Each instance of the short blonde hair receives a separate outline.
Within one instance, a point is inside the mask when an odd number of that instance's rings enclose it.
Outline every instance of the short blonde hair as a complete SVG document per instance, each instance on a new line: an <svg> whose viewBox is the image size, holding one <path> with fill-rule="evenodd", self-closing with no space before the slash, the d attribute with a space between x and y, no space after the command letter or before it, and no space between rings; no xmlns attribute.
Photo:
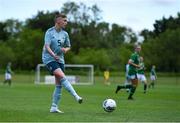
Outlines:
<svg viewBox="0 0 180 123"><path fill-rule="evenodd" d="M141 48L141 45L139 44L135 44L134 47L134 49L139 48Z"/></svg>
<svg viewBox="0 0 180 123"><path fill-rule="evenodd" d="M56 13L54 20L55 23L57 20L57 18L61 17L62 18L67 18L67 16L65 14L61 13Z"/></svg>

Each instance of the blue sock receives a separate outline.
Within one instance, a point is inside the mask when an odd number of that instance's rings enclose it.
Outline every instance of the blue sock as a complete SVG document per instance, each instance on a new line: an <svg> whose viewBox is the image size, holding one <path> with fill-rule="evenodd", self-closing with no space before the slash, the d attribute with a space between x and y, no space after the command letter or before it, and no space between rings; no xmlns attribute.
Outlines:
<svg viewBox="0 0 180 123"><path fill-rule="evenodd" d="M58 104L61 98L61 90L62 86L60 85L56 85L53 95L52 104L52 106L56 107L57 105L58 107Z"/></svg>
<svg viewBox="0 0 180 123"><path fill-rule="evenodd" d="M64 78L61 79L60 82L63 87L73 96L77 99L75 100L77 100L80 98L77 94L73 87L68 80L64 77Z"/></svg>

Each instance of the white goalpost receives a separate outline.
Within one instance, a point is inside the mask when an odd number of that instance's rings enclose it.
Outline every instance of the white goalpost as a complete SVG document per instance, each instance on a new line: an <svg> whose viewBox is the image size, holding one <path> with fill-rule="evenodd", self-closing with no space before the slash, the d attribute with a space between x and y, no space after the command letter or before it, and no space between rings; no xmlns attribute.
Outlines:
<svg viewBox="0 0 180 123"><path fill-rule="evenodd" d="M65 71L66 77L70 82L71 84L84 85L93 85L94 83L94 67L93 65L77 64L65 64ZM35 77L35 84L54 84L55 82L55 77L51 75L50 74L46 68L45 64L38 64L36 68Z"/></svg>

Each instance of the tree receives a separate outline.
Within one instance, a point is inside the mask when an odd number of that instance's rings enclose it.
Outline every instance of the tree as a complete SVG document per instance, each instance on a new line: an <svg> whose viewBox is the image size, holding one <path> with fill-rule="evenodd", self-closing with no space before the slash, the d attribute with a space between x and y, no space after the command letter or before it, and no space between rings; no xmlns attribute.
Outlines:
<svg viewBox="0 0 180 123"><path fill-rule="evenodd" d="M23 23L17 20L12 19L8 19L7 21L6 19L6 23L5 21L6 25L5 30L10 34L9 37L14 37L19 33L22 31Z"/></svg>
<svg viewBox="0 0 180 123"><path fill-rule="evenodd" d="M150 39L146 44L145 42L143 53L145 57L146 61L150 61L151 62L147 64L150 65L155 64L158 68L159 70L163 71L167 71L172 72L176 70L177 71L179 70L180 66L180 54L179 56L180 48L180 41L179 43L180 37L180 29L175 29L177 30L168 30L163 33L159 35L160 36L154 39Z"/></svg>
<svg viewBox="0 0 180 123"><path fill-rule="evenodd" d="M21 32L22 28L22 22L21 22L17 20L11 19L9 19L4 22L0 22L0 29L1 27L0 36L0 41L4 41L4 42L8 40L9 38L13 38L16 37L19 32Z"/></svg>
<svg viewBox="0 0 180 123"><path fill-rule="evenodd" d="M100 15L101 10L96 6L98 5L92 5L92 7L89 7L87 6L83 3L82 2L78 4L74 2L66 2L61 9L61 12L66 14L68 17L68 19L70 22L82 25L87 25L91 23L91 22L95 22L95 23L102 19L102 17Z"/></svg>
<svg viewBox="0 0 180 123"><path fill-rule="evenodd" d="M97 5L87 6L84 3L66 2L60 10L61 13L65 13L67 15L69 23L65 30L69 33L72 46L71 51L65 58L67 59L67 63L91 63L95 65L99 69L104 69L108 66L112 66L113 70L118 69L119 65L125 62L126 57L125 55L130 51L120 47L128 43L133 43L137 41L137 38L135 34L132 30L117 24L110 24L106 22L102 22L101 11ZM41 54L43 46L44 41L43 40L44 34L48 28L54 26L54 22L53 20L55 15L58 11L48 12L39 11L36 15L22 23L17 20L7 20L6 22L0 23L0 27L3 29L0 31L1 41L6 41L2 43L7 47L7 48L11 54L14 59L14 64L13 64L16 68L29 70L31 69L35 69L36 65L41 62ZM2 57L7 57L8 60L8 54Z"/></svg>
<svg viewBox="0 0 180 123"><path fill-rule="evenodd" d="M110 31L108 35L107 33L107 37L110 44L109 46L112 48L114 48L122 44L122 42L123 44L125 40L124 33L126 30L126 28L124 27L122 27L116 24L113 24L112 27L111 31Z"/></svg>
<svg viewBox="0 0 180 123"><path fill-rule="evenodd" d="M154 37L153 34L153 32L146 29L145 29L140 32L140 36L143 36L144 38L144 42L145 42L150 38Z"/></svg>
<svg viewBox="0 0 180 123"><path fill-rule="evenodd" d="M146 63L149 68L152 64L153 64L157 65L158 69L162 71L178 71L180 67L179 62L180 57L179 54L180 51L179 50L180 45L179 41L180 39L179 35L180 31L180 13L178 13L176 18L175 16L174 19L171 15L168 19L164 18L164 16L162 20L156 20L154 27L155 28L153 31L143 30L141 33L141 35L143 35L145 39L144 43L143 44L143 48L142 52L146 60Z"/></svg>
<svg viewBox="0 0 180 123"><path fill-rule="evenodd" d="M15 52L13 52L12 48L11 48L7 45L4 43L0 43L0 53L1 55L0 60L0 64L2 67L0 68L4 67L5 68L4 66L6 66L8 62L14 62L16 58L15 57Z"/></svg>
<svg viewBox="0 0 180 123"><path fill-rule="evenodd" d="M7 40L9 36L9 32L8 34L7 30L5 30L6 26L6 23L1 22L0 25L0 30L1 28L0 33L0 42L3 42Z"/></svg>
<svg viewBox="0 0 180 123"><path fill-rule="evenodd" d="M20 35L19 36L18 40L15 40L12 46L13 52L17 53L16 54L16 59L15 64L17 68L22 69L35 69L36 65L43 62L41 60L41 56L43 45L43 34L41 30L38 30L24 29ZM14 48L15 47L17 48Z"/></svg>
<svg viewBox="0 0 180 123"><path fill-rule="evenodd" d="M53 20L55 16L55 13L57 13L57 11L51 12L47 11L46 13L42 11L38 11L37 15L32 18L27 19L26 22L26 27L32 29L40 29L44 32L49 28L53 26L54 26L54 20Z"/></svg>
<svg viewBox="0 0 180 123"><path fill-rule="evenodd" d="M174 29L180 28L180 13L178 13L176 18L173 18L171 15L170 17L166 19L167 18L163 17L162 20L156 20L155 24L154 25L154 31L153 31L155 34L157 36L162 33L169 29L172 30L176 30Z"/></svg>
<svg viewBox="0 0 180 123"><path fill-rule="evenodd" d="M111 58L110 60L106 50L102 49L101 50L89 49L91 48L83 49L84 48L80 49L80 51L78 55L74 56L73 61L75 62L73 63L80 64L94 64L96 69L97 69L97 68L101 70L105 69L109 66L111 66Z"/></svg>
<svg viewBox="0 0 180 123"><path fill-rule="evenodd" d="M102 12L98 7L97 5L93 5L91 8L92 14L93 18L92 16L92 21L95 22L97 22L101 20L102 18L100 15L101 11Z"/></svg>

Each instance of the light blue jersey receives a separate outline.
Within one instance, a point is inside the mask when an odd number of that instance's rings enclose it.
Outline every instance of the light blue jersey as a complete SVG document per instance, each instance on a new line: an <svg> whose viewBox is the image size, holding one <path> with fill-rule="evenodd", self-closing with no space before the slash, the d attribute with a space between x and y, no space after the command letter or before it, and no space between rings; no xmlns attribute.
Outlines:
<svg viewBox="0 0 180 123"><path fill-rule="evenodd" d="M129 64L126 64L126 77L128 77L129 68Z"/></svg>
<svg viewBox="0 0 180 123"><path fill-rule="evenodd" d="M55 27L51 27L53 28L48 29L46 33L45 34L44 45L42 55L42 60L44 64L47 64L53 61L55 61L55 60L49 53L45 47L46 44L48 44L53 52L58 56L59 56L59 61L57 62L64 64L65 64L64 58L64 54L61 50L61 48L66 47L64 48L69 47L71 46L69 36L67 32L63 30L62 30L58 32L56 31Z"/></svg>

